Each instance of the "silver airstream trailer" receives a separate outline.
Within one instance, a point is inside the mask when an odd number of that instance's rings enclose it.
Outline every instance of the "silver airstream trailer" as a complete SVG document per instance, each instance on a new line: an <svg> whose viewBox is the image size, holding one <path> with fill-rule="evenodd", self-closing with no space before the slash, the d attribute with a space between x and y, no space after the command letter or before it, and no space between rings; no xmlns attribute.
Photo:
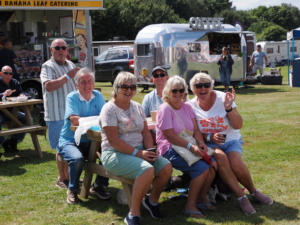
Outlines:
<svg viewBox="0 0 300 225"><path fill-rule="evenodd" d="M224 18L196 18L192 17L189 24L155 24L147 26L138 33L134 44L135 74L138 79L138 85L146 88L154 85L151 81L151 73L153 68L157 66L165 66L170 67L168 72L169 76L178 75L184 78L188 84L193 75L198 72L208 72L216 82L216 84L220 84L219 66L217 64L223 47L227 47L234 60L233 71L231 77L232 85L238 85L240 81L244 81L246 77L247 63L247 45L246 40L249 35L255 38L255 34L251 32L242 32L232 25L220 23ZM252 54L255 44L252 42L253 49L248 52L248 56Z"/></svg>

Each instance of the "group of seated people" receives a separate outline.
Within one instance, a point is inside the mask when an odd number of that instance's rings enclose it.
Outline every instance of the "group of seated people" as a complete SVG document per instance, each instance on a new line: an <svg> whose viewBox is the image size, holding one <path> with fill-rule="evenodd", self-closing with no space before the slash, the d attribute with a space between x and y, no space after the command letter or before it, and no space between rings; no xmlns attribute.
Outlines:
<svg viewBox="0 0 300 225"><path fill-rule="evenodd" d="M137 91L137 78L129 72L120 72L114 81L112 99L106 103L101 93L94 89L94 73L87 68L80 69L75 76L76 85L78 90L71 93L67 96L65 119L58 146L57 151L69 163L69 174L70 180L68 190L67 201L70 205L78 203L79 179L84 165L84 157L88 155L91 141L83 134L79 146L75 145L74 132L70 130L70 125L78 125L79 118L99 115L99 123L101 130L101 162L107 171L115 175L135 180L132 189L132 203L129 212L124 220L125 224L140 224L140 208L141 204L148 210L153 218L160 219L165 218L159 209L159 199L171 176L174 168L187 174L191 177L186 205L182 210L183 215L196 218L203 218L202 209L214 210L215 208L206 197L210 186L217 173L236 195L240 206L244 213L251 214L256 212L245 194L240 187L239 183L246 187L253 199L267 205L272 205L272 199L258 191L254 185L250 173L242 159L242 138L239 130L242 126L243 121L237 110L234 101L236 97L235 91L225 93L213 90L214 82L208 74L198 73L190 80L190 87L196 97L188 101L188 88L184 79L176 75L170 78L163 67L155 67L152 73L153 79L156 89L145 96L142 105L132 100ZM190 165L173 149L173 145L189 149L194 155L202 157L209 147L215 150L211 166L201 159ZM150 117L150 111L157 110L156 129L152 135L156 137L157 149L156 153L146 150L154 147L154 142L148 129L146 117ZM108 179L98 175L91 189L99 189L106 194L106 199L110 198L110 194L102 188L108 186ZM177 135L184 130L190 131L199 145L190 143ZM150 188L150 194L146 195Z"/></svg>
<svg viewBox="0 0 300 225"><path fill-rule="evenodd" d="M11 67L6 65L1 68L0 79L0 100L5 102L7 97L22 97L26 96L22 89L21 85L19 81L13 78L13 71ZM18 151L17 146L18 142L23 140L26 134L27 133L18 133L20 134L15 134L10 138L6 139L2 136L0 136L0 143L4 149L5 153L16 152ZM2 124L7 121L10 121L10 119L6 114L1 111L0 114L0 130L2 130ZM18 112L17 114L17 118L23 125L27 125L25 114L22 112ZM12 111L12 108L8 108L9 111ZM1 152L0 154L0 158L2 156Z"/></svg>

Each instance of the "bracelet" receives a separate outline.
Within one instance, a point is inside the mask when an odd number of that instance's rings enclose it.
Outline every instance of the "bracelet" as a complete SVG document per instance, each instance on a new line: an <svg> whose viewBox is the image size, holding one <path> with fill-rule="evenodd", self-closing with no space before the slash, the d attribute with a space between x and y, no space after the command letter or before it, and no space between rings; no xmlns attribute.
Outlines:
<svg viewBox="0 0 300 225"><path fill-rule="evenodd" d="M136 155L138 151L138 149L134 149L133 154L132 152L132 156L136 156Z"/></svg>
<svg viewBox="0 0 300 225"><path fill-rule="evenodd" d="M186 148L190 150L190 147L193 145L190 143L188 143Z"/></svg>
<svg viewBox="0 0 300 225"><path fill-rule="evenodd" d="M72 79L66 74L65 73L65 77L69 80Z"/></svg>
<svg viewBox="0 0 300 225"><path fill-rule="evenodd" d="M208 134L207 137L207 142L211 142L210 141L211 134Z"/></svg>
<svg viewBox="0 0 300 225"><path fill-rule="evenodd" d="M233 110L232 106L231 109L227 110L226 109L224 110L228 113L232 111Z"/></svg>

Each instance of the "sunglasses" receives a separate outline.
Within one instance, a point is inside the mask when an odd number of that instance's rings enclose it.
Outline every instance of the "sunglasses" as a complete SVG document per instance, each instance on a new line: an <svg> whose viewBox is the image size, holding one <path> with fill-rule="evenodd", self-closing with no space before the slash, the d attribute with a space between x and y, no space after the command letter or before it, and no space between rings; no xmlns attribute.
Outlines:
<svg viewBox="0 0 300 225"><path fill-rule="evenodd" d="M159 74L153 74L153 77L156 78L161 77L162 78L166 76L166 74L165 73L161 73Z"/></svg>
<svg viewBox="0 0 300 225"><path fill-rule="evenodd" d="M183 88L181 89L173 89L171 90L173 94L176 94L177 92L182 93L186 92L185 91L185 89Z"/></svg>
<svg viewBox="0 0 300 225"><path fill-rule="evenodd" d="M59 51L61 48L64 52L67 48L66 46L54 46L56 47L51 47L53 48L57 51Z"/></svg>
<svg viewBox="0 0 300 225"><path fill-rule="evenodd" d="M127 85L122 85L117 87L122 89L120 90L127 91L129 89L132 91L136 91L137 86L135 85L129 85L131 86Z"/></svg>
<svg viewBox="0 0 300 225"><path fill-rule="evenodd" d="M209 88L211 85L211 83L197 83L193 85L198 89L201 89L204 85L205 88Z"/></svg>
<svg viewBox="0 0 300 225"><path fill-rule="evenodd" d="M10 72L3 71L2 73L6 75L14 75L12 74L14 73Z"/></svg>

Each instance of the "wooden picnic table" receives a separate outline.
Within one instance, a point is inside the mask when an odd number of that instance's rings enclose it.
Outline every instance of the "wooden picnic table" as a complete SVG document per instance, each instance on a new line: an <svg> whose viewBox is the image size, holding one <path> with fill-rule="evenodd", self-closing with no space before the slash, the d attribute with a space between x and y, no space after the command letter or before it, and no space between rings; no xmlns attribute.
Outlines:
<svg viewBox="0 0 300 225"><path fill-rule="evenodd" d="M0 102L0 110L7 116L12 120L8 123L8 128L9 129L0 131L0 136L13 135L13 134L24 133L30 133L34 148L38 157L42 158L43 156L37 135L38 131L39 131L47 129L47 126L34 125L30 110L31 112L32 108L33 110L34 104L39 104L43 103L43 99L31 99L24 102L17 102L19 101L11 102ZM17 118L18 111L22 111L21 110L25 113L25 117L28 125L27 126L22 124ZM10 111L6 108L12 108L12 111Z"/></svg>
<svg viewBox="0 0 300 225"><path fill-rule="evenodd" d="M100 147L101 141L101 133L100 131L88 130L86 134L88 138L92 141L91 144L87 162L86 163L84 167L84 171L85 171L83 182L80 194L80 197L84 198L88 198L89 190L91 186L93 174L95 174L110 178L122 182L122 184L127 201L129 208L130 208L132 203L131 199L132 195L132 186L134 182L134 180L115 175L105 170L104 166L96 163L97 156L97 152ZM151 130L155 128L155 122L153 122L151 118L147 118L148 129ZM77 128L77 126L71 126L71 130L75 131Z"/></svg>

